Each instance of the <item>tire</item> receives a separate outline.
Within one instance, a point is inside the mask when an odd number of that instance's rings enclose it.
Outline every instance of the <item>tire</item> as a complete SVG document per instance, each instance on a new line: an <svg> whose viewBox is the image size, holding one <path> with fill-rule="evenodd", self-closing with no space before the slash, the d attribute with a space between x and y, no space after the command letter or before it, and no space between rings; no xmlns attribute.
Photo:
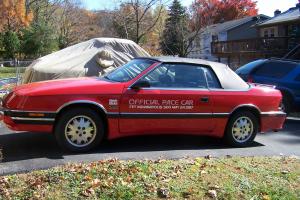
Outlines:
<svg viewBox="0 0 300 200"><path fill-rule="evenodd" d="M62 149L73 152L86 152L96 147L103 140L104 136L104 124L101 118L96 112L89 108L75 108L64 112L60 118L59 118L55 127L55 136L58 143Z"/></svg>
<svg viewBox="0 0 300 200"><path fill-rule="evenodd" d="M292 105L291 100L289 96L285 94L284 93L282 99L282 103L281 107L283 111L284 112L288 115L291 111L291 107Z"/></svg>
<svg viewBox="0 0 300 200"><path fill-rule="evenodd" d="M242 111L236 113L229 119L225 132L224 138L226 143L232 146L237 147L246 147L252 144L254 140L259 129L259 123L257 117L252 113L248 111ZM239 126L240 125L243 127L239 128ZM246 123L248 124L243 124Z"/></svg>

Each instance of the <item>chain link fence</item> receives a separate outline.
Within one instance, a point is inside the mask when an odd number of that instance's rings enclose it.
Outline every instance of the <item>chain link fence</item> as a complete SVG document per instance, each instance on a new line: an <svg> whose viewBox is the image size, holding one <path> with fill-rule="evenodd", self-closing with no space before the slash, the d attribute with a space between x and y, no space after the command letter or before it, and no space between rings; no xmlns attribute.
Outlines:
<svg viewBox="0 0 300 200"><path fill-rule="evenodd" d="M19 60L16 59L12 60L0 60L0 73L6 73L6 75L5 74L1 74L6 76L5 77L0 76L0 80L6 78L4 79L11 78L17 78L17 80L21 80L23 74L26 68L27 67L34 61L32 60ZM7 77L8 76L10 77Z"/></svg>

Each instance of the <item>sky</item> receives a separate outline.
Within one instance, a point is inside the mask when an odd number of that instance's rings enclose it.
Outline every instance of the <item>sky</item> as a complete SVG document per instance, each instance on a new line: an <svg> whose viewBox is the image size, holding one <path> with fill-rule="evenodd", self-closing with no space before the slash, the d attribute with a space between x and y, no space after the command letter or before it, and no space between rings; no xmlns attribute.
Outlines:
<svg viewBox="0 0 300 200"><path fill-rule="evenodd" d="M259 10L259 14L264 14L272 17L274 15L274 11L277 9L282 10L280 11L285 11L291 7L294 7L298 1L299 0L256 0L257 2L257 6ZM116 2L119 2L119 0L81 0L86 8L90 10L96 10L111 9L115 8ZM182 4L185 6L189 6L195 0L181 0Z"/></svg>

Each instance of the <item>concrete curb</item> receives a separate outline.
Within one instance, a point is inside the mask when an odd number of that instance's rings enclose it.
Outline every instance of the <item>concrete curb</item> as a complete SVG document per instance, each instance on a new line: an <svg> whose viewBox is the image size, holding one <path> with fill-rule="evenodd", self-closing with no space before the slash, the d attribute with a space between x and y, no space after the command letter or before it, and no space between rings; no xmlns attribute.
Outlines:
<svg viewBox="0 0 300 200"><path fill-rule="evenodd" d="M287 119L285 120L292 121L300 121L300 118L294 117L287 117Z"/></svg>

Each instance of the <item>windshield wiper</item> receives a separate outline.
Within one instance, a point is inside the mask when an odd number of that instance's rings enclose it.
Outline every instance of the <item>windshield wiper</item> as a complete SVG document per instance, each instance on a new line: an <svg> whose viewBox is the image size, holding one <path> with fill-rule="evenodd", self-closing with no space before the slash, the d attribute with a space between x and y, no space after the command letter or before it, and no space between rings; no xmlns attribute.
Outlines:
<svg viewBox="0 0 300 200"><path fill-rule="evenodd" d="M110 80L110 77L109 79L107 75L104 75L103 77L108 80Z"/></svg>

